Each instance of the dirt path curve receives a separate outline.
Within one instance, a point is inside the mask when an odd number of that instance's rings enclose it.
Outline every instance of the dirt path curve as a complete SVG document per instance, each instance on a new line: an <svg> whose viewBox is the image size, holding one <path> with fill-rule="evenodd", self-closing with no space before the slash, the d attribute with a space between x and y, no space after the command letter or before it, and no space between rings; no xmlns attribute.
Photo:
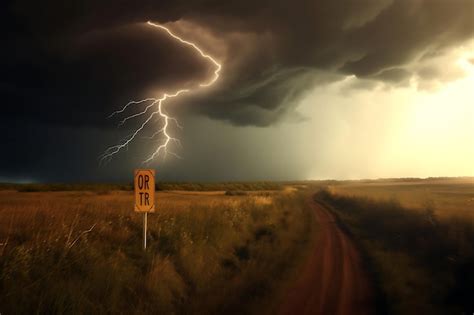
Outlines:
<svg viewBox="0 0 474 315"><path fill-rule="evenodd" d="M341 315L374 314L372 292L367 277L362 267L360 257L353 242L338 226L332 213L319 203L310 201L319 223L318 235L313 248L295 283L286 296L280 308L280 314L320 314Z"/></svg>

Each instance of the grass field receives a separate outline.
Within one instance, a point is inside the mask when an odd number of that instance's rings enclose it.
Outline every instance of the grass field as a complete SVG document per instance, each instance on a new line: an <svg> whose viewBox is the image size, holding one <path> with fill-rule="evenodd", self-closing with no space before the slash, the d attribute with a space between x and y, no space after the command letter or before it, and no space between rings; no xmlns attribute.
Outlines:
<svg viewBox="0 0 474 315"><path fill-rule="evenodd" d="M438 216L448 216L452 215L465 216L465 215L474 216L474 178L450 178L448 179L414 179L405 181L399 180L365 181L341 182L335 185L330 185L328 189L333 193L346 196L365 197L380 201L395 200L399 202L405 207L413 209L423 210L429 207L433 209Z"/></svg>
<svg viewBox="0 0 474 315"><path fill-rule="evenodd" d="M144 253L142 249L142 216L133 212L133 196L131 191L100 189L93 191L54 191L18 192L5 188L0 193L0 314L106 314L138 314L191 313L206 314L271 312L280 289L304 255L315 222L307 206L309 192L292 188L268 190L268 186L262 186L265 190L234 194L223 191L159 191L156 196L157 212L149 215L148 251Z"/></svg>
<svg viewBox="0 0 474 315"><path fill-rule="evenodd" d="M316 198L332 209L360 247L378 292L379 309L392 314L467 314L474 312L474 217L473 213L474 184L473 179L454 179L301 182L293 185L280 183L167 184L168 190L158 190L156 196L157 212L149 215L148 251L142 251L142 216L133 212L133 194L128 185L0 185L0 314L52 313L57 314L111 313L118 314L249 314L274 313L280 297L288 287L287 282L294 278L312 240L310 236L318 227L308 206L309 194L324 186Z"/></svg>
<svg viewBox="0 0 474 315"><path fill-rule="evenodd" d="M474 309L474 218L471 199L474 194L474 185L471 181L450 179L400 182L341 183L319 193L316 199L330 207L338 216L342 225L347 229L357 242L365 255L368 268L372 275L379 294L379 302L389 314L472 314Z"/></svg>

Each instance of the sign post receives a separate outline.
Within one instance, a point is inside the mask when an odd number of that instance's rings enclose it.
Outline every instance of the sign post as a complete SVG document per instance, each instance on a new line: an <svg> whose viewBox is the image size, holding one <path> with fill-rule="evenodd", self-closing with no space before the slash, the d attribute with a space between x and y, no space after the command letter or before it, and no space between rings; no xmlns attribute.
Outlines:
<svg viewBox="0 0 474 315"><path fill-rule="evenodd" d="M135 212L143 212L143 247L146 251L147 221L147 216L148 212L154 212L155 208L155 170L151 169L139 169L135 170L134 179L135 201Z"/></svg>

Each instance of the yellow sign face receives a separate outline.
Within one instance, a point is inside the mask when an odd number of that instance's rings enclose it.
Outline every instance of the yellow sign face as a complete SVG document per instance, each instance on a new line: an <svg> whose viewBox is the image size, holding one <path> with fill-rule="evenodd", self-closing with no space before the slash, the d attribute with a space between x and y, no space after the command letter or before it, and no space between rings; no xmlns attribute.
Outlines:
<svg viewBox="0 0 474 315"><path fill-rule="evenodd" d="M151 169L142 169L138 170L135 170L134 182L135 198L135 211L140 212L154 212L155 208L155 170Z"/></svg>

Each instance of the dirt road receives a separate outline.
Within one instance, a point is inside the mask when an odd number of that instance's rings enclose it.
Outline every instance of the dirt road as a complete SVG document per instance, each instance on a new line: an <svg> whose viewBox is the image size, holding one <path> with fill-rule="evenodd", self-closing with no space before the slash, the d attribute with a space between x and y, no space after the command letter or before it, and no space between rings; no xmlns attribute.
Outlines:
<svg viewBox="0 0 474 315"><path fill-rule="evenodd" d="M311 205L314 210L319 223L315 244L293 287L289 291L280 308L280 314L349 314L353 315L360 314L374 314L372 291L367 277L362 267L360 257L353 242L338 226L332 214L328 210L318 203L311 201Z"/></svg>

